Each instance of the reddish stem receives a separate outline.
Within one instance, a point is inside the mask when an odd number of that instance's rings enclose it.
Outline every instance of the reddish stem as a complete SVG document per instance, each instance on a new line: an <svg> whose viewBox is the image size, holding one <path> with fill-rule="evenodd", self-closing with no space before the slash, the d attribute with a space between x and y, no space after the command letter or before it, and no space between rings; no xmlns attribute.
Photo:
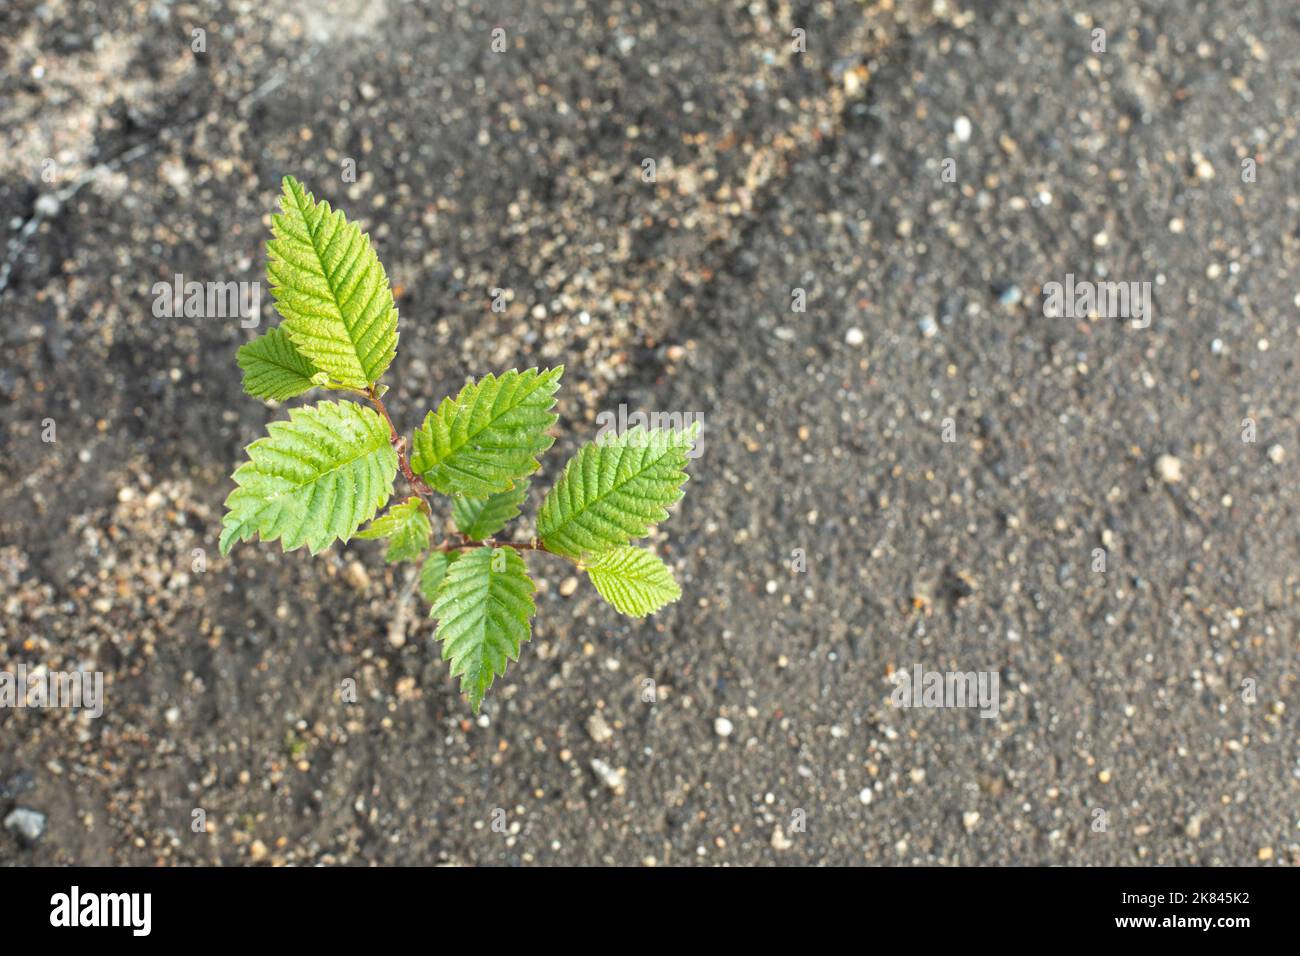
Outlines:
<svg viewBox="0 0 1300 956"><path fill-rule="evenodd" d="M390 441L397 453L401 471L414 491L419 495L431 518L433 514L431 499L435 492L419 475L415 474L410 464L407 443L404 437L399 434L387 409L378 391L378 386L374 385L362 393L386 422L390 431ZM463 535L458 535L461 543L453 543L451 539L444 539L440 544L432 546L429 550L445 552L467 550L483 547L508 547L518 550L547 551L540 540L535 537L527 542L505 541L498 542L491 538L479 542L471 541Z"/></svg>
<svg viewBox="0 0 1300 956"><path fill-rule="evenodd" d="M369 401L382 417L390 429L390 441L397 453L401 470L411 487L427 501L434 493L433 489L419 476L414 473L410 464L406 439L399 434L383 401L379 395L377 386L371 386L364 394Z"/></svg>

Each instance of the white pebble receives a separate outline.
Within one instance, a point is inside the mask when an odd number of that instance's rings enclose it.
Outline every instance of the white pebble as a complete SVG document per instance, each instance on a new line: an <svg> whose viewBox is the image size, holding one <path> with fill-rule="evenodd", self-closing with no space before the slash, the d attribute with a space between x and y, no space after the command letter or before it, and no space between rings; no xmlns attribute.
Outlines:
<svg viewBox="0 0 1300 956"><path fill-rule="evenodd" d="M955 120L953 126L954 133L958 141L964 143L970 140L972 132L972 123L966 116L958 116Z"/></svg>
<svg viewBox="0 0 1300 956"><path fill-rule="evenodd" d="M598 743L604 743L613 737L613 731L600 711L594 711L586 723L586 729L592 740Z"/></svg>
<svg viewBox="0 0 1300 956"><path fill-rule="evenodd" d="M865 341L865 337L863 332L859 328L853 327L846 332L845 341L848 345L855 346L861 346Z"/></svg>
<svg viewBox="0 0 1300 956"><path fill-rule="evenodd" d="M1155 468L1158 478L1167 483L1179 483L1183 477L1181 460L1174 456L1169 454L1162 454L1156 459Z"/></svg>
<svg viewBox="0 0 1300 956"><path fill-rule="evenodd" d="M873 797L873 793L870 787L865 787L860 792L858 796L859 801L864 805L869 805L872 801Z"/></svg>
<svg viewBox="0 0 1300 956"><path fill-rule="evenodd" d="M590 764L593 773L602 784L615 793L622 793L625 788L625 779L623 774L601 759L593 759Z"/></svg>
<svg viewBox="0 0 1300 956"><path fill-rule="evenodd" d="M734 729L734 725L730 720L724 717L719 717L715 719L714 726L715 733L721 737L729 737L732 733Z"/></svg>
<svg viewBox="0 0 1300 956"><path fill-rule="evenodd" d="M786 837L781 826L779 824L775 826L770 842L773 849L780 851L786 850L793 846L793 842Z"/></svg>

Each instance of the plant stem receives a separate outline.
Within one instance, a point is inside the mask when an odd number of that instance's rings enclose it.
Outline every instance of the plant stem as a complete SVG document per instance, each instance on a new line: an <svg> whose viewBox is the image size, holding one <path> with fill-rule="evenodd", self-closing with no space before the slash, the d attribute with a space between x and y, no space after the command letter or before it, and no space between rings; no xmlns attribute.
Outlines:
<svg viewBox="0 0 1300 956"><path fill-rule="evenodd" d="M378 385L373 385L364 391L353 391L367 400L383 418L390 430L390 441L397 453L401 471L412 488L419 496L429 516L433 518L432 496L436 493L419 475L415 474L410 464L407 442L398 432L378 390ZM455 544L450 538L430 547L429 552L446 552L476 549L480 547L509 547L516 550L549 552L538 538L534 538L526 542L518 541L497 541L491 538L481 541L471 541L463 535L458 535L460 542Z"/></svg>
<svg viewBox="0 0 1300 956"><path fill-rule="evenodd" d="M437 545L432 546L429 550L446 552L476 549L482 547L507 547L517 550L528 550L548 552L539 539L534 538L528 541L500 541L490 538L480 541L472 541L461 536L461 541L455 544L451 539L447 539Z"/></svg>
<svg viewBox="0 0 1300 956"><path fill-rule="evenodd" d="M397 452L401 470L411 487L425 501L426 507L430 507L430 500L434 491L422 478L414 473L410 464L407 444L404 436L399 434L385 405L378 392L378 387L373 385L364 392L360 392L380 414L390 429L390 441Z"/></svg>

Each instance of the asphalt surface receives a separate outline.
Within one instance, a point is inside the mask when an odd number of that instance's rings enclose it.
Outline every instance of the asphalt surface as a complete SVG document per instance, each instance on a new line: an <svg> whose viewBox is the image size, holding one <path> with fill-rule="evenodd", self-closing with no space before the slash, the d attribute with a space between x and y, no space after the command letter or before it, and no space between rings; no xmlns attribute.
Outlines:
<svg viewBox="0 0 1300 956"><path fill-rule="evenodd" d="M0 709L0 818L19 808L41 815L39 837L0 829L0 862L23 864L1300 864L1300 752L1297 748L1297 313L1300 309L1299 8L1285 3L1046 3L636 4L315 2L79 4L9 3L0 13L0 355L0 665L104 671L104 714ZM291 173L368 228L396 288L403 323L388 405L407 429L471 374L564 362L556 441L525 513L527 531L544 489L605 410L701 412L705 430L685 498L651 540L682 583L683 601L642 623L618 617L556 558L529 557L540 588L533 638L475 720L440 662L421 606L395 612L405 575L383 566L381 543L354 541L317 557L249 543L218 557L221 506L244 447L284 412L241 395L234 350L255 333L233 318L156 318L155 281L257 281L280 177ZM1001 709L894 708L890 674L926 670L997 672ZM1048 316L1043 287L1067 277L1151 283L1150 327L1114 315Z"/></svg>

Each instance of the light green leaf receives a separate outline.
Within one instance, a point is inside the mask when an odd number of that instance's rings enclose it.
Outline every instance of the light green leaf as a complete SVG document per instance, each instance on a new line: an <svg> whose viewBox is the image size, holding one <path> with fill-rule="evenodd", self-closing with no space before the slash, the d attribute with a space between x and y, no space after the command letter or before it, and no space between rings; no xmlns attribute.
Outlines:
<svg viewBox="0 0 1300 956"><path fill-rule="evenodd" d="M413 435L411 467L433 487L444 494L485 497L512 489L514 481L535 472L539 466L536 456L550 447L554 439L545 433L559 417L551 412L564 366L538 373L536 367L522 373L511 369L499 377L489 374L478 382L466 385L454 400L446 398Z"/></svg>
<svg viewBox="0 0 1300 956"><path fill-rule="evenodd" d="M436 638L442 642L442 659L451 661L451 676L461 678L461 689L477 714L484 695L496 676L504 676L508 660L518 660L521 644L530 637L529 619L536 613L532 595L536 589L519 554L511 548L485 548L466 552L450 566L438 591L431 615L438 619Z"/></svg>
<svg viewBox="0 0 1300 956"><path fill-rule="evenodd" d="M313 555L337 539L346 540L390 498L397 467L397 456L389 440L389 428L376 412L354 403L321 402L317 405L291 409L290 420L270 423L267 436L248 445L249 459L232 476L238 486L227 498L219 549L224 556L236 542L259 535L264 542L279 538L285 552L307 545Z"/></svg>
<svg viewBox="0 0 1300 956"><path fill-rule="evenodd" d="M385 559L390 563L417 560L429 546L432 533L432 527L422 501L414 495L405 501L391 507L387 513L373 521L367 529L357 534L357 538L368 539L388 538L390 542Z"/></svg>
<svg viewBox="0 0 1300 956"><path fill-rule="evenodd" d="M655 612L680 598L681 592L666 564L651 552L637 547L625 546L594 556L587 556L583 561L589 577L602 597L622 614L639 617Z"/></svg>
<svg viewBox="0 0 1300 956"><path fill-rule="evenodd" d="M650 527L668 518L666 508L681 498L688 453L699 428L697 422L685 431L633 428L621 435L607 434L603 439L584 445L568 463L562 475L546 497L538 515L538 534L549 551L574 557L609 550L646 535Z"/></svg>
<svg viewBox="0 0 1300 956"><path fill-rule="evenodd" d="M460 497L453 499L452 507L454 520L459 531L471 540L478 541L488 538L500 531L510 521L517 517L527 496L529 483L527 479L520 479L513 489L484 498Z"/></svg>
<svg viewBox="0 0 1300 956"><path fill-rule="evenodd" d="M431 604L436 601L438 590L450 566L459 556L459 552L447 552L435 551L430 555L421 568L419 582L419 588L422 595Z"/></svg>
<svg viewBox="0 0 1300 956"><path fill-rule="evenodd" d="M318 202L294 178L285 176L280 204L283 212L272 217L275 238L268 244L268 272L276 307L285 320L283 326L299 351L316 369L327 372L338 384L362 390L377 381L393 360L397 344L397 313L385 271L365 234L326 202Z"/></svg>
<svg viewBox="0 0 1300 956"><path fill-rule="evenodd" d="M318 374L312 365L297 349L283 327L275 327L263 335L241 346L237 354L237 361L243 372L243 389L250 396L280 401L302 394L316 386L313 377Z"/></svg>

